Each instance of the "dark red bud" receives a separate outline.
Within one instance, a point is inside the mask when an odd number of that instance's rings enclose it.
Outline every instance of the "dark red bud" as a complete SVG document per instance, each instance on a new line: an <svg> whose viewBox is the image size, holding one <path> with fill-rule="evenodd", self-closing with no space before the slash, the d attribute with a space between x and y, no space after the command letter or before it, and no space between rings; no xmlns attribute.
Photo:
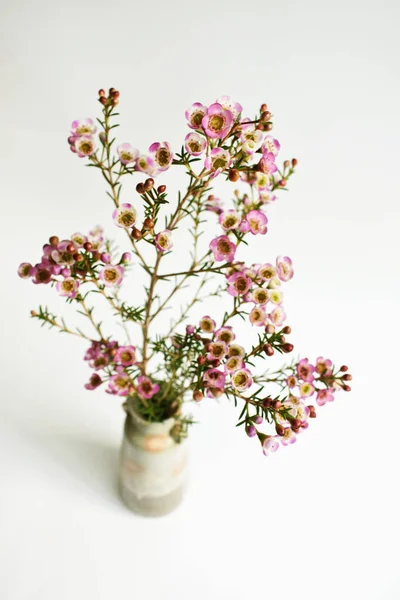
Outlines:
<svg viewBox="0 0 400 600"><path fill-rule="evenodd" d="M144 184L142 183L138 183L136 186L136 190L139 194L143 195L145 192Z"/></svg>
<svg viewBox="0 0 400 600"><path fill-rule="evenodd" d="M49 239L49 243L54 246L57 246L59 243L59 237L57 236L51 236Z"/></svg>
<svg viewBox="0 0 400 600"><path fill-rule="evenodd" d="M298 160L295 158L293 158L291 162L292 164L292 166L293 168L297 166L298 164Z"/></svg>
<svg viewBox="0 0 400 600"><path fill-rule="evenodd" d="M349 371L348 370L348 366L344 365L342 366L341 366L339 370L343 372Z"/></svg>
<svg viewBox="0 0 400 600"><path fill-rule="evenodd" d="M271 131L273 128L273 123L271 122L269 122L264 125L264 131Z"/></svg>
<svg viewBox="0 0 400 600"><path fill-rule="evenodd" d="M351 387L347 385L344 385L343 388L343 390L347 392L351 391Z"/></svg>
<svg viewBox="0 0 400 600"><path fill-rule="evenodd" d="M98 93L99 97L101 97L105 96L105 92L104 89L100 89Z"/></svg>
<svg viewBox="0 0 400 600"><path fill-rule="evenodd" d="M88 251L89 252L92 248L92 244L89 242L85 242L83 245L84 250Z"/></svg>
<svg viewBox="0 0 400 600"><path fill-rule="evenodd" d="M265 398L262 402L263 406L267 408L268 407L270 407L272 403L272 399L269 397Z"/></svg>
<svg viewBox="0 0 400 600"><path fill-rule="evenodd" d="M277 424L275 428L276 432L279 436L283 436L285 433L285 429L281 424Z"/></svg>
<svg viewBox="0 0 400 600"><path fill-rule="evenodd" d="M148 230L150 230L154 228L155 224L153 220L154 219L148 218L145 219L143 223L143 229Z"/></svg>
<svg viewBox="0 0 400 600"><path fill-rule="evenodd" d="M150 178L149 178L145 181L144 186L145 191L150 191L154 186L154 179Z"/></svg>
<svg viewBox="0 0 400 600"><path fill-rule="evenodd" d="M221 363L222 362L218 359L216 359L211 361L211 365L215 368L219 367Z"/></svg>
<svg viewBox="0 0 400 600"><path fill-rule="evenodd" d="M269 121L272 115L271 114L269 111L264 111L261 115L260 119L261 119L262 122L266 122Z"/></svg>
<svg viewBox="0 0 400 600"><path fill-rule="evenodd" d="M352 375L350 374L347 374L343 375L342 379L345 381L351 381L352 379Z"/></svg>
<svg viewBox="0 0 400 600"><path fill-rule="evenodd" d="M157 189L158 194L163 194L166 190L166 186L164 185L160 185Z"/></svg>
<svg viewBox="0 0 400 600"><path fill-rule="evenodd" d="M108 101L106 97L103 96L99 98L99 102L103 105L106 105Z"/></svg>
<svg viewBox="0 0 400 600"><path fill-rule="evenodd" d="M308 407L309 411L309 417L312 418L316 418L317 415L316 414L315 407L313 405L309 405Z"/></svg>
<svg viewBox="0 0 400 600"><path fill-rule="evenodd" d="M201 401L204 397L204 393L199 390L195 390L193 393L193 399L197 402Z"/></svg>
<svg viewBox="0 0 400 600"><path fill-rule="evenodd" d="M202 355L198 357L197 362L200 365L204 365L206 361L206 357Z"/></svg>
<svg viewBox="0 0 400 600"><path fill-rule="evenodd" d="M279 400L275 400L273 403L273 407L276 411L277 410L282 406L282 404Z"/></svg>
<svg viewBox="0 0 400 600"><path fill-rule="evenodd" d="M262 113L266 111L267 111L267 104L263 103L260 108L260 112Z"/></svg>
<svg viewBox="0 0 400 600"><path fill-rule="evenodd" d="M79 261L83 260L83 255L79 253L75 253L73 256L73 257L76 262L81 262Z"/></svg>
<svg viewBox="0 0 400 600"><path fill-rule="evenodd" d="M293 344L288 343L284 343L286 344L283 344L282 349L284 353L288 353L292 352L294 348Z"/></svg>
<svg viewBox="0 0 400 600"><path fill-rule="evenodd" d="M230 169L229 172L228 177L231 182L235 182L239 180L240 178L240 172L236 169Z"/></svg>
<svg viewBox="0 0 400 600"><path fill-rule="evenodd" d="M291 425L292 429L299 429L301 427L302 423L303 422L299 419L293 419L293 422L292 420Z"/></svg>
<svg viewBox="0 0 400 600"><path fill-rule="evenodd" d="M287 182L285 179L281 179L278 183L280 184L278 185L282 187L286 186Z"/></svg>
<svg viewBox="0 0 400 600"><path fill-rule="evenodd" d="M289 334L293 331L292 330L290 326L285 326L281 331L281 333L289 335L287 334Z"/></svg>
<svg viewBox="0 0 400 600"><path fill-rule="evenodd" d="M131 231L131 237L136 241L142 238L142 232L138 229L135 227L133 227Z"/></svg>
<svg viewBox="0 0 400 600"><path fill-rule="evenodd" d="M77 250L74 244L73 245L72 243L68 245L66 249L69 254L74 254Z"/></svg>
<svg viewBox="0 0 400 600"><path fill-rule="evenodd" d="M94 260L95 261L99 261L101 257L101 256L100 252L96 251L95 250L92 254L92 256Z"/></svg>
<svg viewBox="0 0 400 600"><path fill-rule="evenodd" d="M272 356L274 353L274 349L271 344L264 344L263 349L267 356Z"/></svg>
<svg viewBox="0 0 400 600"><path fill-rule="evenodd" d="M113 87L112 86L109 90L109 95L111 95L116 92L116 89Z"/></svg>

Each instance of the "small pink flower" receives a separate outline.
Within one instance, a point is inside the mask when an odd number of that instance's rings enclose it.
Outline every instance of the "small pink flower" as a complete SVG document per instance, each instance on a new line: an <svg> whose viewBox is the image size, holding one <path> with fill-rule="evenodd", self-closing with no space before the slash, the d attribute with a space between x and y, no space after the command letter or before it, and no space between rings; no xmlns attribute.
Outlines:
<svg viewBox="0 0 400 600"><path fill-rule="evenodd" d="M236 210L231 209L221 213L219 216L219 222L225 231L229 231L238 228L240 222L240 218Z"/></svg>
<svg viewBox="0 0 400 600"><path fill-rule="evenodd" d="M282 325L286 318L286 315L283 310L281 306L277 306L268 316L271 321L275 326L279 326Z"/></svg>
<svg viewBox="0 0 400 600"><path fill-rule="evenodd" d="M96 145L93 137L86 135L82 135L76 139L73 146L75 150L79 157L85 157L93 155L96 150Z"/></svg>
<svg viewBox="0 0 400 600"><path fill-rule="evenodd" d="M294 271L293 270L292 261L288 256L283 257L279 255L276 260L277 274L280 280L284 282L289 281L293 276Z"/></svg>
<svg viewBox="0 0 400 600"><path fill-rule="evenodd" d="M196 132L191 132L186 135L184 142L185 148L188 153L193 156L198 156L202 154L207 146L207 142L205 137L201 135Z"/></svg>
<svg viewBox="0 0 400 600"><path fill-rule="evenodd" d="M120 346L117 351L114 357L114 362L121 365L125 367L134 365L136 362L136 348L131 345L127 346Z"/></svg>
<svg viewBox="0 0 400 600"><path fill-rule="evenodd" d="M279 446L279 441L278 436L266 436L266 437L262 445L263 454L267 456L272 453L276 452L278 450Z"/></svg>
<svg viewBox="0 0 400 600"><path fill-rule="evenodd" d="M272 304L278 305L282 304L283 300L283 292L279 289L275 288L270 290L270 300Z"/></svg>
<svg viewBox="0 0 400 600"><path fill-rule="evenodd" d="M160 172L165 171L171 166L173 159L173 153L170 144L165 141L163 142L156 142L152 144L149 148L150 157L154 160Z"/></svg>
<svg viewBox="0 0 400 600"><path fill-rule="evenodd" d="M229 133L233 123L233 116L231 111L223 108L221 104L215 103L207 108L207 113L202 120L202 125L208 137L222 139Z"/></svg>
<svg viewBox="0 0 400 600"><path fill-rule="evenodd" d="M332 369L333 365L331 360L329 359L325 359L322 357L318 357L316 361L316 364L315 369L319 375L324 376L328 376L332 374Z"/></svg>
<svg viewBox="0 0 400 600"><path fill-rule="evenodd" d="M224 95L216 100L216 103L222 106L226 110L230 111L234 119L236 120L242 112L243 108L241 104L237 102L232 100L228 95Z"/></svg>
<svg viewBox="0 0 400 600"><path fill-rule="evenodd" d="M127 143L121 143L117 148L117 153L122 164L127 164L135 162L139 156L139 150L133 148L131 144Z"/></svg>
<svg viewBox="0 0 400 600"><path fill-rule="evenodd" d="M171 250L173 246L172 236L172 232L168 230L164 230L162 231L156 235L155 239L155 243L157 250L161 252L165 252Z"/></svg>
<svg viewBox="0 0 400 600"><path fill-rule="evenodd" d="M256 185L258 189L260 192L268 189L271 183L271 179L269 175L265 173L259 171L257 172L256 173Z"/></svg>
<svg viewBox="0 0 400 600"><path fill-rule="evenodd" d="M226 377L224 373L218 369L212 368L205 371L203 376L203 380L205 387L214 388L218 388L224 390Z"/></svg>
<svg viewBox="0 0 400 600"><path fill-rule="evenodd" d="M228 345L236 338L235 334L232 330L232 326L224 326L215 331L215 339L223 342Z"/></svg>
<svg viewBox="0 0 400 600"><path fill-rule="evenodd" d="M238 271L226 277L229 284L228 289L228 293L233 296L242 296L246 294L249 290L251 286L252 282L250 278L242 272Z"/></svg>
<svg viewBox="0 0 400 600"><path fill-rule="evenodd" d="M33 269L32 265L30 263L24 262L19 265L18 270L18 274L20 278L26 279L32 276L34 272Z"/></svg>
<svg viewBox="0 0 400 600"><path fill-rule="evenodd" d="M263 190L260 190L259 197L259 201L264 204L270 204L276 201L276 195L269 193Z"/></svg>
<svg viewBox="0 0 400 600"><path fill-rule="evenodd" d="M87 117L86 119L74 120L71 125L71 135L76 137L85 136L91 136L95 134L97 129L92 119Z"/></svg>
<svg viewBox="0 0 400 600"><path fill-rule="evenodd" d="M138 383L137 392L139 396L145 399L150 399L159 391L160 387L158 384L153 384L151 380L147 377L142 375L137 378Z"/></svg>
<svg viewBox="0 0 400 600"><path fill-rule="evenodd" d="M296 435L290 427L286 428L285 429L284 435L280 438L283 445L286 446L290 444L292 444L296 442Z"/></svg>
<svg viewBox="0 0 400 600"><path fill-rule="evenodd" d="M241 122L240 131L241 131L240 140L242 144L248 141L253 142L256 146L257 149L260 148L263 139L263 135L262 131L256 129L254 123L248 123L248 119L246 119Z"/></svg>
<svg viewBox="0 0 400 600"><path fill-rule="evenodd" d="M153 158L145 155L140 155L136 160L135 166L137 170L145 173L151 176L155 176L158 171L157 166Z"/></svg>
<svg viewBox="0 0 400 600"><path fill-rule="evenodd" d="M111 254L107 252L102 252L104 253L101 253L100 259L103 263L108 264L112 263L111 262Z"/></svg>
<svg viewBox="0 0 400 600"><path fill-rule="evenodd" d="M231 377L231 381L233 388L239 391L243 391L251 387L253 383L252 375L249 369L245 368L240 368L233 373Z"/></svg>
<svg viewBox="0 0 400 600"><path fill-rule="evenodd" d="M258 326L262 326L266 325L267 319L267 315L264 309L260 306L255 306L251 311L249 315L249 319L252 324Z"/></svg>
<svg viewBox="0 0 400 600"><path fill-rule="evenodd" d="M266 215L262 211L258 210L252 210L247 213L245 218L248 223L250 227L249 228L250 232L254 235L259 234L263 235L267 233L267 224L268 220Z"/></svg>
<svg viewBox="0 0 400 600"><path fill-rule="evenodd" d="M214 332L216 326L216 322L209 316L207 315L203 317L202 318L199 323L199 326L202 331L206 333L210 333Z"/></svg>
<svg viewBox="0 0 400 600"><path fill-rule="evenodd" d="M128 374L122 371L110 377L108 384L109 387L107 391L114 395L124 396L128 396L131 392L133 387L132 382Z"/></svg>
<svg viewBox="0 0 400 600"><path fill-rule="evenodd" d="M213 172L213 177L215 177L230 166L231 162L231 157L228 151L218 147L217 147L212 150L210 154L205 160L205 168Z"/></svg>
<svg viewBox="0 0 400 600"><path fill-rule="evenodd" d="M275 163L275 156L273 153L269 152L264 152L262 157L259 162L259 166L262 172L268 174L272 174L277 171L277 167Z"/></svg>
<svg viewBox="0 0 400 600"><path fill-rule="evenodd" d="M296 367L296 370L299 378L303 381L312 382L314 378L315 367L311 364L309 362L307 358L304 358L299 361Z"/></svg>
<svg viewBox="0 0 400 600"><path fill-rule="evenodd" d="M269 301L270 297L270 293L267 289L259 287L252 290L251 296L252 300L257 304L263 306Z"/></svg>
<svg viewBox="0 0 400 600"><path fill-rule="evenodd" d="M266 263L259 267L258 271L258 275L263 281L267 281L270 280L275 277L276 273L276 269L272 264L268 263Z"/></svg>
<svg viewBox="0 0 400 600"><path fill-rule="evenodd" d="M207 348L208 351L207 356L207 360L211 361L216 360L222 360L227 355L228 349L227 344L222 341L216 341L209 344Z"/></svg>
<svg viewBox="0 0 400 600"><path fill-rule="evenodd" d="M79 248L83 247L84 243L86 243L88 240L87 236L79 232L75 233L71 235L71 240L76 247Z"/></svg>
<svg viewBox="0 0 400 600"><path fill-rule="evenodd" d="M56 288L60 295L71 298L75 298L77 294L77 291L79 287L79 282L71 277L65 279L56 283Z"/></svg>
<svg viewBox="0 0 400 600"><path fill-rule="evenodd" d="M309 397L313 395L315 391L314 385L308 381L304 381L299 387L300 397L305 398Z"/></svg>
<svg viewBox="0 0 400 600"><path fill-rule="evenodd" d="M51 273L50 269L49 269L41 264L36 264L33 270L33 283L38 284L47 284L51 281L52 277L52 273Z"/></svg>
<svg viewBox="0 0 400 600"><path fill-rule="evenodd" d="M292 375L287 378L286 382L289 388L292 389L296 386L298 382L296 377L293 375Z"/></svg>
<svg viewBox="0 0 400 600"><path fill-rule="evenodd" d="M99 273L99 280L103 281L105 286L110 287L120 285L123 279L124 274L124 270L122 266L118 265L112 266L114 265L105 265Z"/></svg>
<svg viewBox="0 0 400 600"><path fill-rule="evenodd" d="M245 349L241 346L237 344L231 344L229 347L228 351L228 355L229 357L233 357L244 358L245 354L246 354Z"/></svg>
<svg viewBox="0 0 400 600"><path fill-rule="evenodd" d="M230 240L228 236L222 235L212 240L209 246L213 253L215 261L221 261L232 262L235 256L236 249L236 245Z"/></svg>
<svg viewBox="0 0 400 600"><path fill-rule="evenodd" d="M113 211L112 217L115 223L118 227L125 228L131 228L135 224L137 215L136 210L131 204L127 203L123 203Z"/></svg>
<svg viewBox="0 0 400 600"><path fill-rule="evenodd" d="M190 128L200 130L202 126L202 121L203 117L207 114L207 107L196 101L185 113L186 119L188 120L188 124Z"/></svg>
<svg viewBox="0 0 400 600"><path fill-rule="evenodd" d="M235 372L239 369L241 369L245 367L245 362L244 364L243 358L236 356L231 356L226 362L224 366L226 372L231 374Z"/></svg>
<svg viewBox="0 0 400 600"><path fill-rule="evenodd" d="M186 328L186 334L188 335L192 335L194 334L196 329L194 325L187 325Z"/></svg>
<svg viewBox="0 0 400 600"><path fill-rule="evenodd" d="M271 153L275 156L277 156L279 152L280 148L280 143L270 135L269 135L265 137L262 147L263 153Z"/></svg>
<svg viewBox="0 0 400 600"><path fill-rule="evenodd" d="M93 373L90 378L89 382L87 383L86 383L84 387L88 390L93 390L100 386L102 384L102 380L100 376L96 373Z"/></svg>
<svg viewBox="0 0 400 600"><path fill-rule="evenodd" d="M331 387L326 389L320 390L317 393L316 398L316 402L319 406L323 406L326 402L332 402L334 399L334 391Z"/></svg>

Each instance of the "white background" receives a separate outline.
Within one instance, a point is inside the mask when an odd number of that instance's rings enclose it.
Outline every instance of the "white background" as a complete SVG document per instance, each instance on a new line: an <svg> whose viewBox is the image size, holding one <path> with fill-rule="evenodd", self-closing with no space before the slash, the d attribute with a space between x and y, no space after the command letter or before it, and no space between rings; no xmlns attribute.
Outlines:
<svg viewBox="0 0 400 600"><path fill-rule="evenodd" d="M315 1L196 2L138 2L1 0L1 276L0 525L0 599L5 600L107 600L111 598L244 600L250 597L319 600L395 600L400 598L399 551L398 347L399 107L399 4L394 1ZM249 116L265 101L274 113L275 133L282 145L282 158L299 158L299 169L289 188L268 211L270 231L266 237L255 240L249 258L271 260L281 253L293 257L296 277L286 286L286 307L297 353L313 360L320 354L349 365L354 376L353 391L318 411L318 418L294 445L266 459L255 442L234 427L236 411L225 402L205 401L193 411L200 424L191 431L191 482L186 501L176 513L157 521L132 516L119 501L115 481L123 415L118 398L82 389L90 373L82 359L86 344L38 327L29 317L29 310L45 302L57 312L62 304L50 289L19 280L15 270L22 260L36 261L49 234L67 235L102 222L114 234L109 205L100 176L69 152L66 139L72 119L97 115L96 90L113 86L121 90L121 128L118 138L144 150L153 141L167 139L178 149L186 132L184 110L194 101L209 103L228 93L243 104ZM220 309L215 304L198 307L197 317ZM143 277L136 269L132 286L141 289ZM138 202L132 183L125 199ZM227 203L233 186L226 185L224 198ZM173 190L174 174L164 177ZM209 237L218 231L210 219Z"/></svg>

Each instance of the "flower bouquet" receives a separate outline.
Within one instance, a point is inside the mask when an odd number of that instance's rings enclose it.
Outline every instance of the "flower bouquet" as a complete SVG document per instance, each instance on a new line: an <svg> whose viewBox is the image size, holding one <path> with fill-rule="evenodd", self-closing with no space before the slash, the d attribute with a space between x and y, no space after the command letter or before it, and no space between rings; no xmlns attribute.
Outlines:
<svg viewBox="0 0 400 600"><path fill-rule="evenodd" d="M238 409L238 424L249 437L257 439L265 456L284 446L292 444L316 414L314 403L320 406L332 401L337 390L350 391L348 367L335 368L331 360L319 356L312 364L307 358L291 362L272 372L265 365L274 353L290 354L294 347L287 339L292 330L285 322L282 287L294 276L291 258L279 255L274 261L245 264L240 256L242 247L249 244L254 236L266 236L268 222L266 210L281 189L285 191L298 163L295 158L276 165L281 144L271 134L273 117L264 103L253 118L244 117L242 106L224 95L209 106L196 102L186 112L188 131L179 152L174 152L168 142L153 142L145 155L128 143L116 143L115 134L119 92L113 88L98 91L103 114L96 122L90 118L73 121L68 141L71 151L103 175L113 207L110 219L125 232L129 251L118 252L99 226L86 233L77 232L63 239L53 235L44 246L39 263L21 263L18 275L53 288L88 319L89 333L73 327L44 307L32 312L32 317L62 332L83 338L88 346L84 357L92 371L86 389L105 388L107 393L123 397L127 416L121 457L120 480L122 497L131 508L144 514L162 514L177 506L183 493L186 458L184 439L193 420L181 407L188 399L200 402L225 395ZM122 287L130 269L142 267L148 280L143 304L122 297ZM157 336L154 325L189 282L194 285L191 298L181 311L176 311L169 330ZM96 297L108 305L124 326L122 339L104 332L103 324L95 318L94 301ZM192 248L181 268L171 272L165 266L184 227L192 238ZM225 309L219 316L204 316L197 322L188 321L192 307L218 296ZM163 181L163 174L171 167L182 170L187 178L186 190L171 198ZM226 206L211 192L215 180L225 180L230 200ZM248 334L240 337L234 323L241 321L248 325ZM130 324L137 329L132 342ZM124 183L130 200L124 198Z"/></svg>

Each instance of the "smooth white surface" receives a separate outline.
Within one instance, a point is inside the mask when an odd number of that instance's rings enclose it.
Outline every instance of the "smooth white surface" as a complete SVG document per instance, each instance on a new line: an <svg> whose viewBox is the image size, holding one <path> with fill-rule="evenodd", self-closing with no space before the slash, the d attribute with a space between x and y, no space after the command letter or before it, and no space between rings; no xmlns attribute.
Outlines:
<svg viewBox="0 0 400 600"><path fill-rule="evenodd" d="M1 295L0 514L0 600L107 600L111 598L244 600L250 597L314 600L396 600L400 598L399 551L398 346L399 111L399 5L396 1L276 2L154 2L146 7L137 1L1 2L1 100L2 115L0 155L2 291ZM72 119L97 114L97 88L113 86L121 90L121 138L145 150L152 141L167 139L177 148L186 133L184 111L194 100L209 103L222 94L231 94L251 114L266 100L275 116L275 133L282 144L282 158L297 156L301 164L290 188L269 211L270 233L254 242L253 251L269 260L286 253L294 259L296 274L286 289L286 306L297 352L312 359L322 353L349 365L354 376L353 390L319 411L319 417L294 445L266 459L255 442L233 427L237 412L225 403L204 402L193 411L202 424L192 430L192 482L186 502L178 512L158 521L135 517L124 509L115 489L117 455L124 416L116 398L82 389L90 371L82 360L86 344L40 328L28 315L41 301L58 311L62 305L50 290L19 280L14 271L21 260L35 260L49 234L65 236L101 222L112 235L111 209L99 176L71 155L65 142ZM197 316L218 308L201 306Z"/></svg>

